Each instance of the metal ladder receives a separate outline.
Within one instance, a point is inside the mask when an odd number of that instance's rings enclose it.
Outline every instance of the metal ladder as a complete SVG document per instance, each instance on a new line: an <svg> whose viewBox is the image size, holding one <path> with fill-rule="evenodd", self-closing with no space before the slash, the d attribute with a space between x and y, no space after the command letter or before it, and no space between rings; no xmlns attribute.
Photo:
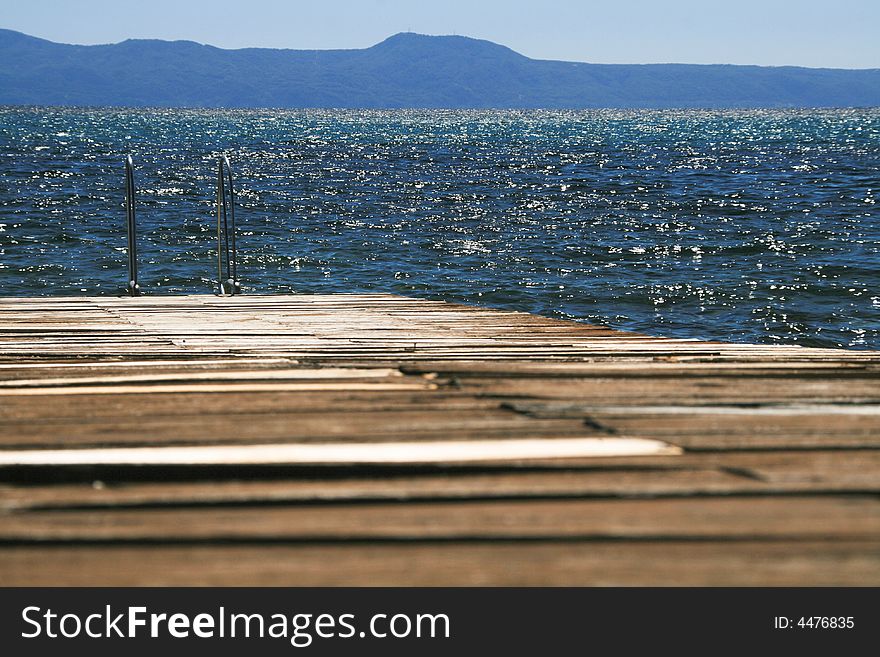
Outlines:
<svg viewBox="0 0 880 657"><path fill-rule="evenodd" d="M241 293L241 288L237 276L237 254L235 238L235 221L234 204L235 200L232 171L227 155L223 155L218 159L217 184L217 267L219 294L223 296L230 296ZM228 181L228 196L226 187ZM225 252L225 264L223 256Z"/></svg>
<svg viewBox="0 0 880 657"><path fill-rule="evenodd" d="M236 228L235 219L235 196L232 170L227 155L221 155L218 159L216 201L217 227L217 290L220 296L230 296L241 293L241 286L237 274L237 251L235 237ZM132 157L127 155L125 162L126 217L128 246L128 275L127 293L131 296L137 296L141 293L138 281L135 206L134 167Z"/></svg>
<svg viewBox="0 0 880 657"><path fill-rule="evenodd" d="M131 155L127 155L125 163L126 211L128 240L128 265L129 273L127 291L130 296L137 296L141 293L138 283L137 260L136 230L135 215L135 191L133 171L133 161Z"/></svg>

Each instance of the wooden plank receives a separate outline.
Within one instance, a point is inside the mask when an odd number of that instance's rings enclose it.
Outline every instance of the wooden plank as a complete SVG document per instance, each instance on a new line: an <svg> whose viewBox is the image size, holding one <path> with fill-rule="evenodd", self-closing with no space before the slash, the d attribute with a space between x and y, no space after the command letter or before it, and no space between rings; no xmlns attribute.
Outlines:
<svg viewBox="0 0 880 657"><path fill-rule="evenodd" d="M678 421L674 416L703 417L716 418L737 416L731 420L739 423L755 417L764 422L784 421L789 418L803 418L810 422L817 416L833 416L836 422L848 420L844 416L863 416L866 421L874 422L873 417L880 416L880 405L869 403L776 403L772 402L735 404L736 403L678 404L657 405L653 404L609 405L569 400L562 401L550 400L515 400L502 402L504 407L535 417L552 418L579 418L600 416L611 416L636 419L642 416L649 416L652 422L663 419L674 422Z"/></svg>
<svg viewBox="0 0 880 657"><path fill-rule="evenodd" d="M880 448L880 429L875 417L870 423L847 417L836 426L830 416L826 431L817 420L815 427L808 423L816 418L791 418L798 422L763 424L754 420L733 426L734 422L716 422L696 415L694 425L689 425L687 415L675 423L664 422L662 417L653 425L649 417L637 422L627 419L597 416L587 424L577 419L531 418L513 415L495 408L441 407L398 410L355 408L329 415L324 411L284 411L249 413L247 408L205 416L178 408L178 414L160 416L144 414L111 418L90 418L71 423L64 418L33 421L8 420L0 426L0 449L99 446L241 444L291 442L301 443L400 440L420 441L444 439L455 440L478 440L484 438L535 438L592 437L643 438L672 443L693 451L758 449L767 450L791 449L804 450L840 448L865 450Z"/></svg>
<svg viewBox="0 0 880 657"><path fill-rule="evenodd" d="M267 478L243 479L240 473L230 474L234 478L199 480L193 472L181 481L87 481L83 483L48 483L40 486L33 477L24 485L0 484L0 509L8 510L107 507L279 503L288 502L475 499L595 497L630 497L685 496L779 491L812 492L823 490L819 477L797 479L790 475L782 486L773 486L755 477L743 476L719 469L668 469L642 470L531 471L461 472L389 474L379 477L368 475L320 478L318 472L303 478ZM856 492L880 491L880 475L862 483ZM851 487L837 492L852 492Z"/></svg>
<svg viewBox="0 0 880 657"><path fill-rule="evenodd" d="M191 393L187 395L107 395L55 396L49 405L41 397L6 397L0 405L0 433L11 423L45 423L78 421L153 419L160 420L167 416L198 416L204 418L219 416L312 412L343 418L350 412L418 412L436 410L446 410L447 421L454 417L454 412L481 409L498 409L499 402L493 399L479 398L444 388L395 391L382 390L237 392L233 395L212 393Z"/></svg>
<svg viewBox="0 0 880 657"><path fill-rule="evenodd" d="M51 509L101 507L198 505L333 501L479 499L685 497L857 493L868 494L880 492L880 452L833 451L817 452L775 452L684 455L660 461L652 457L583 459L579 466L546 466L539 469L522 462L495 468L384 472L380 477L370 471L347 474L320 472L276 474L270 478L235 470L224 480L215 472L186 471L170 482L167 471L159 472L152 482L142 470L134 481L127 481L119 470L109 473L115 480L93 482L94 472L82 483L38 483L39 479L32 475L24 485L0 484L0 509Z"/></svg>
<svg viewBox="0 0 880 657"><path fill-rule="evenodd" d="M756 379L708 377L698 379L677 377L641 379L589 378L554 378L550 379L532 378L507 379L497 378L471 378L461 379L462 390L480 394L510 397L530 397L538 399L571 399L594 405L641 405L656 404L671 405L719 402L760 405L774 402L880 404L880 385L875 377L818 378L768 377Z"/></svg>
<svg viewBox="0 0 880 657"><path fill-rule="evenodd" d="M382 381L336 381L289 383L238 383L204 384L104 385L69 386L22 388L0 388L0 397L17 397L21 396L46 397L77 395L122 395L207 393L323 391L390 391L429 389L436 388L435 384L429 382L409 379L392 382Z"/></svg>
<svg viewBox="0 0 880 657"><path fill-rule="evenodd" d="M867 375L880 377L880 366L869 362L805 362L771 361L721 363L711 362L673 362L654 359L632 362L543 362L508 360L497 362L481 360L461 361L411 362L402 366L402 372L413 374L433 373L449 377L495 377L520 378L535 377L539 378L558 377L570 378L603 377L651 378L658 377L745 377L790 376L807 377L850 376L863 377Z"/></svg>
<svg viewBox="0 0 880 657"><path fill-rule="evenodd" d="M546 542L497 543L258 544L236 545L104 545L0 546L0 585L9 586L447 586L451 584L474 586L880 586L880 541L776 541L634 542L628 541Z"/></svg>
<svg viewBox="0 0 880 657"><path fill-rule="evenodd" d="M600 437L594 438L516 439L405 442L265 444L156 447L14 450L0 450L0 467L129 466L251 465L390 464L441 464L540 459L654 455L665 456L681 454L679 448L654 440Z"/></svg>
<svg viewBox="0 0 880 657"><path fill-rule="evenodd" d="M289 442L350 442L391 440L470 440L483 438L570 437L607 436L574 419L536 419L516 415L498 408L459 409L453 414L447 408L394 410L326 410L289 412L249 413L247 406L212 415L204 415L182 407L179 414L162 416L150 415L109 418L83 418L72 425L68 420L8 421L0 426L0 448L95 446L210 444ZM237 405L236 401L226 400L227 404Z"/></svg>
<svg viewBox="0 0 880 657"><path fill-rule="evenodd" d="M0 380L0 390L23 388L42 388L60 386L112 385L117 384L195 381L234 381L315 380L339 380L389 378L404 377L398 369L386 368L328 368L313 368L246 370L238 370L191 372L167 372L136 373L122 375L76 376L33 378L24 379L20 378ZM417 375L408 379L413 380L425 379Z"/></svg>
<svg viewBox="0 0 880 657"><path fill-rule="evenodd" d="M92 360L73 362L65 361L47 362L43 361L29 362L0 363L0 380L7 381L22 378L31 378L36 376L73 377L80 376L85 373L92 375L108 374L113 375L123 371L156 373L173 372L189 372L205 370L229 370L236 371L256 368L270 370L296 365L299 361L283 358L265 358L242 357L230 359L214 358L199 359L201 358L162 360Z"/></svg>
<svg viewBox="0 0 880 657"><path fill-rule="evenodd" d="M551 403L514 401L504 404L509 408L539 419L583 418L596 429L603 429L610 435L642 436L667 440L690 450L762 449L880 448L880 406L873 404L770 404L753 406L687 405L613 407L575 402Z"/></svg>
<svg viewBox="0 0 880 657"><path fill-rule="evenodd" d="M880 541L880 501L873 497L810 497L766 497L706 499L620 500L556 500L378 503L296 506L184 507L168 509L94 509L41 510L5 514L0 525L0 541L139 541L160 539L164 541L305 540L361 540L592 539L672 540L730 538L744 539L851 540L867 539Z"/></svg>

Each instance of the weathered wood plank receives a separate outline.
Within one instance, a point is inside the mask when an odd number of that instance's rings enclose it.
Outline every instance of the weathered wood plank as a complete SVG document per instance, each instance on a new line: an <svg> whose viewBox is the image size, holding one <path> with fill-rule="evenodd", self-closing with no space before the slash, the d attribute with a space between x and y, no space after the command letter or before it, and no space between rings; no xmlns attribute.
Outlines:
<svg viewBox="0 0 880 657"><path fill-rule="evenodd" d="M294 540L377 540L572 539L705 539L709 538L825 540L880 540L880 501L874 497L822 497L625 500L559 500L376 503L354 505L209 507L161 509L72 509L61 511L40 510L0 515L0 541L145 541L159 536L168 541Z"/></svg>
<svg viewBox="0 0 880 657"><path fill-rule="evenodd" d="M490 463L509 461L626 456L670 456L682 453L677 447L656 440L602 437L571 437L567 438L552 438L439 441L408 442L404 441L382 442L289 443L232 445L123 447L67 449L0 450L0 468L47 467L177 466L272 465L352 465Z"/></svg>
<svg viewBox="0 0 880 657"><path fill-rule="evenodd" d="M17 378L0 380L0 390L23 388L40 388L69 386L104 385L193 381L233 381L318 380L366 380L370 379L404 377L398 369L384 368L328 368L313 368L245 370L229 370L221 371L211 370L200 372L164 372L91 375L93 376L76 376L33 378ZM424 380L424 376L420 377L416 375L409 380Z"/></svg>
<svg viewBox="0 0 880 657"><path fill-rule="evenodd" d="M805 378L778 376L757 378L742 378L703 377L634 378L620 379L608 377L582 378L466 378L459 380L462 390L480 394L510 397L530 397L538 399L571 399L586 404L644 405L651 404L684 405L724 401L728 403L757 405L784 402L799 402L880 404L880 381L873 377Z"/></svg>
<svg viewBox="0 0 880 657"><path fill-rule="evenodd" d="M420 411L444 410L450 413L461 410L496 409L500 406L497 400L476 397L447 389L390 391L386 390L352 391L239 392L232 395L209 393L193 393L185 395L106 395L56 396L48 406L41 397L6 397L0 405L0 432L7 422L42 424L60 421L97 421L103 419L131 420L135 418L161 419L166 416L196 416L204 418L223 415L284 413L289 412L312 412L343 416L349 412ZM228 417L230 423L236 422L233 417Z"/></svg>
<svg viewBox="0 0 880 657"><path fill-rule="evenodd" d="M467 586L629 586L880 586L880 541L755 542L751 541L657 542L605 541L537 542L324 544L287 545L271 544L227 545L116 545L0 546L0 584L7 586L33 585L64 586L242 586L448 586L452 583Z"/></svg>
<svg viewBox="0 0 880 657"><path fill-rule="evenodd" d="M8 388L0 388L0 398L25 396L34 397L49 397L79 395L124 395L214 393L257 392L336 391L399 391L406 390L433 389L437 385L425 380L416 380L410 377L406 380L398 379L393 381L339 381L280 383L240 383L234 382L219 384L182 384L126 385L84 385Z"/></svg>
<svg viewBox="0 0 880 657"><path fill-rule="evenodd" d="M74 425L65 419L32 421L7 421L0 426L0 448L94 446L149 444L157 446L172 444L220 444L266 442L310 442L382 440L394 439L411 440L470 440L485 437L516 437L607 436L576 419L536 419L514 414L499 408L469 409L461 408L452 413L447 409L422 409L411 407L404 410L358 409L332 409L251 413L246 406L215 414L204 415L204 409L178 408L179 414L124 416L107 419L97 417L81 418Z"/></svg>
<svg viewBox="0 0 880 657"><path fill-rule="evenodd" d="M497 362L483 360L460 361L410 362L402 366L402 372L415 374L434 373L450 377L494 377L519 378L530 377L545 378L554 377L575 378L598 377L654 378L685 377L771 377L785 376L812 377L880 376L880 365L870 362L843 362L825 361L809 362L767 360L752 362L679 362L664 360L651 359L634 362L543 362L508 360Z"/></svg>
<svg viewBox="0 0 880 657"><path fill-rule="evenodd" d="M880 385L880 353L668 339L513 312L378 294L357 295L15 299L0 301L0 453L10 465L0 475L0 583L150 583L168 575L170 583L527 583L861 584L880 581ZM509 452L502 459L450 460L444 451L489 444ZM598 445L656 445L652 452L598 457ZM546 450L571 440L588 442L593 451L549 457ZM308 449L335 450L333 459L303 458ZM525 441L544 450L513 453ZM11 465L24 454L40 466ZM393 450L411 452L405 460L388 459ZM89 467L60 465L74 457ZM75 483L98 476L106 483Z"/></svg>
<svg viewBox="0 0 880 657"><path fill-rule="evenodd" d="M669 440L690 450L720 450L765 449L880 448L880 404L786 404L770 403L750 405L686 405L613 407L577 402L554 402L514 401L504 406L538 419L582 418L590 425L611 435L643 436Z"/></svg>
<svg viewBox="0 0 880 657"><path fill-rule="evenodd" d="M819 476L812 475L808 480L784 472L781 485L772 485L755 477L743 476L719 469L669 469L648 470L522 471L390 474L386 472L382 477L362 475L319 479L317 472L306 478L243 478L198 480L195 473L190 473L191 480L175 481L93 482L37 485L33 478L27 485L0 485L0 510L180 505L344 501L546 498L563 497L642 497L728 494L826 491ZM880 491L880 475L859 484L855 492ZM836 492L853 492L853 488L841 488Z"/></svg>
<svg viewBox="0 0 880 657"><path fill-rule="evenodd" d="M30 477L28 485L0 484L0 508L7 509L222 504L386 500L571 498L606 497L657 497L863 493L880 493L880 450L859 452L834 450L821 452L756 452L686 455L660 461L651 457L606 458L586 460L577 465L566 459L567 467L549 464L541 469L524 463L495 468L384 472L379 476L369 471L342 476L337 472L289 473L267 477L239 470L229 472L229 479L218 479L218 472L201 473L197 470L184 471L174 481L167 481L168 471L157 473L158 480L149 481L149 473L139 472L137 481L126 481L123 471L110 473L116 480L78 483L38 483L38 477Z"/></svg>

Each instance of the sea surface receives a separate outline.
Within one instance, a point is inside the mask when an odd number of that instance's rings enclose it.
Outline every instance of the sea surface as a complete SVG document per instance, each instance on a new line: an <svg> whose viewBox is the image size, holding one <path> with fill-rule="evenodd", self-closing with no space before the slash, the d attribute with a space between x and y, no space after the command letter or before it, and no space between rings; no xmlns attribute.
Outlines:
<svg viewBox="0 0 880 657"><path fill-rule="evenodd" d="M215 171L218 154L228 153L236 176L239 272L246 293L386 292L520 310L661 335L755 342L880 349L880 110L628 111L276 111L76 109L0 107L0 295L118 295L127 282L123 161L131 153L135 162L140 277L143 294L210 293L216 266Z"/></svg>

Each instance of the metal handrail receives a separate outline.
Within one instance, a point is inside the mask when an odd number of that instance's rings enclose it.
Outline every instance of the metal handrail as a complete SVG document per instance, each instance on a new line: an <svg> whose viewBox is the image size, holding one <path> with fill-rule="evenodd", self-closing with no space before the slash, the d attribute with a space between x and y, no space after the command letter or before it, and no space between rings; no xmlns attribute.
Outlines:
<svg viewBox="0 0 880 657"><path fill-rule="evenodd" d="M130 296L138 296L140 292L138 281L136 232L135 211L135 192L133 168L133 161L131 155L127 155L125 164L126 210L128 246L128 265L129 273L127 291Z"/></svg>
<svg viewBox="0 0 880 657"><path fill-rule="evenodd" d="M241 288L237 275L237 252L235 238L235 197L232 170L227 156L223 155L218 158L217 199L217 276L219 292L221 296L240 294ZM228 182L228 196L226 189Z"/></svg>
<svg viewBox="0 0 880 657"><path fill-rule="evenodd" d="M218 158L217 197L217 266L219 294L223 296L241 294L241 287L237 274L237 258L234 181L230 163L226 154ZM131 296L137 296L141 293L138 281L135 205L134 167L132 157L127 155L125 162L126 221L127 226L129 278L126 292Z"/></svg>

